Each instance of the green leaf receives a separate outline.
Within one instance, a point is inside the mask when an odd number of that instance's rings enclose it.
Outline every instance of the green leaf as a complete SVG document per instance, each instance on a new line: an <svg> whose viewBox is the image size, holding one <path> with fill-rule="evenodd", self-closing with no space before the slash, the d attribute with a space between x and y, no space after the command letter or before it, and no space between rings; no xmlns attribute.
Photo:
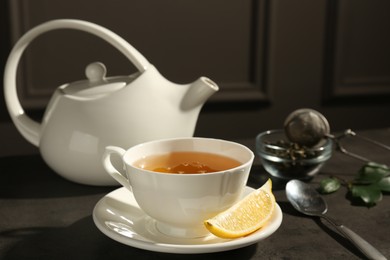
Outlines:
<svg viewBox="0 0 390 260"><path fill-rule="evenodd" d="M370 162L366 164L359 170L358 175L355 179L356 182L363 184L370 184L375 183L379 181L383 178L389 175L390 175L390 171L389 167L385 165L372 162Z"/></svg>
<svg viewBox="0 0 390 260"><path fill-rule="evenodd" d="M381 164L374 162L370 161L372 162L368 162L366 165L373 168L381 168L388 171L389 172L390 172L390 168L386 165L385 164Z"/></svg>
<svg viewBox="0 0 390 260"><path fill-rule="evenodd" d="M352 196L360 198L366 205L374 205L382 199L382 194L380 189L375 185L353 185L351 189Z"/></svg>
<svg viewBox="0 0 390 260"><path fill-rule="evenodd" d="M321 180L320 185L320 193L327 194L337 191L340 188L341 184L339 180L335 178L328 178Z"/></svg>
<svg viewBox="0 0 390 260"><path fill-rule="evenodd" d="M379 189L383 191L390 192L390 177L386 177L382 179L376 184L376 185Z"/></svg>

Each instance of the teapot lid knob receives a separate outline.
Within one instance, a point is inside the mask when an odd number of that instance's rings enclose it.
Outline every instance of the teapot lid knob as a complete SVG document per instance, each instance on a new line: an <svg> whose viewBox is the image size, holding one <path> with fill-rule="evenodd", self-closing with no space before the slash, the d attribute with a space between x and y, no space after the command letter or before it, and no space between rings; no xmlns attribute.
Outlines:
<svg viewBox="0 0 390 260"><path fill-rule="evenodd" d="M100 82L105 79L106 73L107 72L106 68L104 64L100 62L93 62L86 67L85 73L90 82Z"/></svg>
<svg viewBox="0 0 390 260"><path fill-rule="evenodd" d="M85 74L88 79L66 84L59 87L63 93L67 95L67 97L90 98L101 97L108 94L121 89L134 79L134 77L126 76L122 76L110 77L106 78L106 74L107 70L104 64L100 62L93 62L88 65L85 69Z"/></svg>

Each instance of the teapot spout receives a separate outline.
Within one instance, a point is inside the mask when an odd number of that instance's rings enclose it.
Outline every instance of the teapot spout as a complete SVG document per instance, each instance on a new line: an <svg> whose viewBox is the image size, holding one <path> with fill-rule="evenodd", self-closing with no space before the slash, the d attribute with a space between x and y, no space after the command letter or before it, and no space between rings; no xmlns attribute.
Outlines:
<svg viewBox="0 0 390 260"><path fill-rule="evenodd" d="M219 88L217 84L208 78L204 77L200 77L200 78L191 84L190 85L188 90L185 94L182 100L181 105L181 109L186 110L190 110L203 105L209 97L219 90Z"/></svg>

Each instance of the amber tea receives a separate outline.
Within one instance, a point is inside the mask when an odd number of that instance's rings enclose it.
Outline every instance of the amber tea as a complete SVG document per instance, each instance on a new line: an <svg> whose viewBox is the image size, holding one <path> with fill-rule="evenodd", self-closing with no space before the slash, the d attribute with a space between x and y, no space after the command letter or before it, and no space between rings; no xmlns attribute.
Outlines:
<svg viewBox="0 0 390 260"><path fill-rule="evenodd" d="M194 152L181 151L177 152L172 152L164 154L153 155L140 159L134 163L134 166L151 171L167 173L186 174L199 174L208 173L227 170L233 168L240 166L240 162L232 158L222 155L204 152Z"/></svg>

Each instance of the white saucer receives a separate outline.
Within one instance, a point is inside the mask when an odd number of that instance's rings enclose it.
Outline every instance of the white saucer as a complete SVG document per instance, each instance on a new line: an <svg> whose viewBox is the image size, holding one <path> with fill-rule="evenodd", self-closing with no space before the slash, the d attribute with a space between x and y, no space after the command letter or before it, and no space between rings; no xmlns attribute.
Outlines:
<svg viewBox="0 0 390 260"><path fill-rule="evenodd" d="M188 254L216 252L230 250L247 246L255 243L268 237L278 229L282 221L282 211L277 203L273 216L267 225L249 236L232 240L219 238L211 234L205 237L187 239L171 237L165 235L159 232L155 227L155 221L146 215L139 207L134 198L132 193L125 188L122 187L108 194L97 203L93 211L93 219L99 230L112 239L124 244L134 247L147 250L160 252ZM255 189L246 186L244 195L248 194Z"/></svg>

